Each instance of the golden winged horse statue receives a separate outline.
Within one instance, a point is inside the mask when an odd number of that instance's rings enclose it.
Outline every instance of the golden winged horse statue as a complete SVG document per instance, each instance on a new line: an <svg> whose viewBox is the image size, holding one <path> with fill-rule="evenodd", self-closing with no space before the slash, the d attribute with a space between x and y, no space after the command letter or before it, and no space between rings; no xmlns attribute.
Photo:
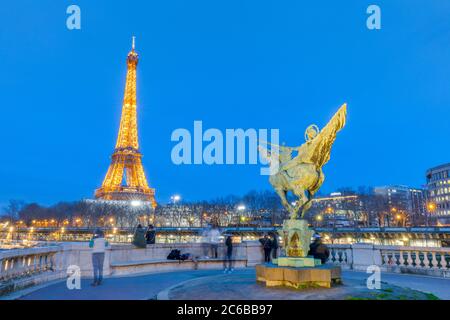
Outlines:
<svg viewBox="0 0 450 320"><path fill-rule="evenodd" d="M281 146L265 142L262 143L272 146L270 151L260 145L259 147L270 161L278 161L278 171L270 176L269 181L281 199L283 205L290 213L290 219L297 219L298 213L301 210L301 219L311 206L313 197L322 185L325 179L322 168L330 159L331 148L336 138L337 133L345 126L346 121L347 105L343 104L324 128L320 131L317 125L309 125L305 132L305 143L298 147L291 147ZM287 198L287 194L290 190L298 199L294 204L290 204ZM297 155L293 156L296 151Z"/></svg>

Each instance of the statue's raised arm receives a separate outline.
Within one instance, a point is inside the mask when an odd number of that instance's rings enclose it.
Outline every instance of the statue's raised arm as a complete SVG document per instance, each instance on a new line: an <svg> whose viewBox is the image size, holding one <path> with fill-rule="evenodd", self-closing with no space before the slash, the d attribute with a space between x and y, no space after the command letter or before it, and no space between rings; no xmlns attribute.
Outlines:
<svg viewBox="0 0 450 320"><path fill-rule="evenodd" d="M330 159L331 148L336 138L337 133L345 126L346 121L347 105L343 104L324 128L320 132L318 135L309 142L310 158L311 162L315 164L319 168L323 167Z"/></svg>

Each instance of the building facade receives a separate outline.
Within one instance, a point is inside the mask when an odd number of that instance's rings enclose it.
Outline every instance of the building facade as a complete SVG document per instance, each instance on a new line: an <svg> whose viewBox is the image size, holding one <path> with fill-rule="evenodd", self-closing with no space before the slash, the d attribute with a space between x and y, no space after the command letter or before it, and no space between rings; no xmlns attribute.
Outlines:
<svg viewBox="0 0 450 320"><path fill-rule="evenodd" d="M374 187L374 193L378 195L382 196L386 199L388 208L391 214L390 216L392 221L396 221L401 224L405 225L406 224L416 225L425 223L427 198L426 190L399 185L393 185L391 186Z"/></svg>
<svg viewBox="0 0 450 320"><path fill-rule="evenodd" d="M438 218L447 218L443 220L450 221L450 162L436 167L431 168L426 171L426 176L428 196L428 206L429 214Z"/></svg>
<svg viewBox="0 0 450 320"><path fill-rule="evenodd" d="M355 194L344 194L340 192L335 192L325 196L319 196L313 199L313 203L311 208L308 212L307 215L310 221L315 222L315 226L343 227L357 226L362 224L366 218L364 214L360 197Z"/></svg>

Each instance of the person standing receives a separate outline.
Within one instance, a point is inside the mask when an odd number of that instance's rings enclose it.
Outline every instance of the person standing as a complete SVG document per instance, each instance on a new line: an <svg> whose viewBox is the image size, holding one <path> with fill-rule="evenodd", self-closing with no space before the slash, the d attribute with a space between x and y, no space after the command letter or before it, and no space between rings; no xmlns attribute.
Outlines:
<svg viewBox="0 0 450 320"><path fill-rule="evenodd" d="M264 262L269 263L271 262L271 258L270 257L272 249L272 244L270 239L266 233L264 236L264 237L259 240L263 247L264 253Z"/></svg>
<svg viewBox="0 0 450 320"><path fill-rule="evenodd" d="M233 260L232 262L233 249L232 236L229 234L227 235L226 236L225 244L226 248L226 253L224 262L225 266L224 273L230 272L230 274L233 270Z"/></svg>
<svg viewBox="0 0 450 320"><path fill-rule="evenodd" d="M218 247L220 240L220 232L216 225L214 225L210 231L209 236L211 252L211 257L215 259L219 258L218 257Z"/></svg>
<svg viewBox="0 0 450 320"><path fill-rule="evenodd" d="M134 233L133 240L132 244L133 243L137 248L146 248L146 241L145 237L146 231L142 226L143 225L139 224L138 225Z"/></svg>
<svg viewBox="0 0 450 320"><path fill-rule="evenodd" d="M272 259L277 259L278 253L277 255L279 246L278 243L278 235L274 232L270 235L272 235L272 242L271 240L272 248Z"/></svg>
<svg viewBox="0 0 450 320"><path fill-rule="evenodd" d="M103 267L105 255L105 249L109 245L104 237L104 233L101 229L97 229L94 234L89 244L89 247L92 248L92 259L94 279L91 285L93 286L97 286L101 284L103 279Z"/></svg>
<svg viewBox="0 0 450 320"><path fill-rule="evenodd" d="M322 242L320 234L316 233L313 235L314 241L310 245L310 249L308 253L308 255L312 256L316 259L320 259L322 264L325 264L328 259L330 253L328 247L324 244Z"/></svg>
<svg viewBox="0 0 450 320"><path fill-rule="evenodd" d="M146 239L146 244L155 244L156 236L156 232L153 225L151 224L149 224L145 237Z"/></svg>
<svg viewBox="0 0 450 320"><path fill-rule="evenodd" d="M201 244L203 251L203 257L209 259L209 252L210 242L209 244L210 238L210 231L211 229L209 225L205 227L201 234Z"/></svg>

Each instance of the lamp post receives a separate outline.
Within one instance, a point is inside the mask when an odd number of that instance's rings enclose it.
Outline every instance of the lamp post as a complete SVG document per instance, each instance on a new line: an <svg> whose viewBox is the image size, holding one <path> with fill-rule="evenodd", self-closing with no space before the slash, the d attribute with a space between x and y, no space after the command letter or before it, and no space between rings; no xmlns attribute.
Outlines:
<svg viewBox="0 0 450 320"><path fill-rule="evenodd" d="M396 207L391 207L390 211L392 216L389 216L388 221L387 219L388 225L389 228L390 226L390 222L391 218L393 220L395 220L395 215L396 217L397 211L398 211Z"/></svg>
<svg viewBox="0 0 450 320"><path fill-rule="evenodd" d="M174 205L181 200L181 196L179 195L173 195L172 197L171 195L171 200Z"/></svg>
<svg viewBox="0 0 450 320"><path fill-rule="evenodd" d="M242 215L246 208L245 205L238 205L237 209L239 213L238 218L239 219L238 224L239 228L241 225ZM244 219L245 221L245 216Z"/></svg>
<svg viewBox="0 0 450 320"><path fill-rule="evenodd" d="M426 215L426 226L429 226L429 214L433 214L436 210L436 204L433 202L428 202L427 206Z"/></svg>
<svg viewBox="0 0 450 320"><path fill-rule="evenodd" d="M401 226L401 222L402 218L401 214L396 214L395 218L397 221L397 226Z"/></svg>
<svg viewBox="0 0 450 320"><path fill-rule="evenodd" d="M319 227L319 223L323 220L323 216L319 214L318 216L317 214L315 218L316 222L316 227Z"/></svg>

